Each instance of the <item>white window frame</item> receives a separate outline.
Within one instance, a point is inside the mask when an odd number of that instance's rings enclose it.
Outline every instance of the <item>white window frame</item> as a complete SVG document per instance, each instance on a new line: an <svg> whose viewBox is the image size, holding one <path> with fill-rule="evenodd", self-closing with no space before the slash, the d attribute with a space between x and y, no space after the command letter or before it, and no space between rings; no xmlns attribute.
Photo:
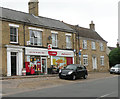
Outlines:
<svg viewBox="0 0 120 99"><path fill-rule="evenodd" d="M66 47L67 49L71 49L72 47L71 39L71 35L66 35ZM70 42L69 40L70 38Z"/></svg>
<svg viewBox="0 0 120 99"><path fill-rule="evenodd" d="M52 31L52 46L54 47L58 47L58 41L57 38L58 40L58 36L57 32L55 33L56 32L53 33ZM53 38L53 34L55 38L54 40Z"/></svg>
<svg viewBox="0 0 120 99"><path fill-rule="evenodd" d="M104 56L100 56L100 65L103 66L104 66Z"/></svg>
<svg viewBox="0 0 120 99"><path fill-rule="evenodd" d="M35 30L29 30L29 34L30 33L32 32L31 31L34 33L35 37L31 37L31 33L30 35L30 45L37 46L42 46L42 31ZM38 41L39 38L40 41L40 45L37 40L37 45L35 45L35 38L36 37ZM31 39L33 39L33 44L31 44ZM40 34L39 33L40 36L37 35L38 31Z"/></svg>
<svg viewBox="0 0 120 99"><path fill-rule="evenodd" d="M83 40L83 49L87 49L87 40Z"/></svg>
<svg viewBox="0 0 120 99"><path fill-rule="evenodd" d="M9 24L10 28L11 29L12 28L16 28L16 42L11 41L11 30L10 31L10 43L17 44L18 44L18 26L12 25L14 24Z"/></svg>
<svg viewBox="0 0 120 99"><path fill-rule="evenodd" d="M100 51L103 51L104 49L103 43L100 43Z"/></svg>
<svg viewBox="0 0 120 99"><path fill-rule="evenodd" d="M88 55L83 55L83 65L88 66Z"/></svg>
<svg viewBox="0 0 120 99"><path fill-rule="evenodd" d="M92 41L91 44L92 49L95 50L96 49L96 45L94 41Z"/></svg>

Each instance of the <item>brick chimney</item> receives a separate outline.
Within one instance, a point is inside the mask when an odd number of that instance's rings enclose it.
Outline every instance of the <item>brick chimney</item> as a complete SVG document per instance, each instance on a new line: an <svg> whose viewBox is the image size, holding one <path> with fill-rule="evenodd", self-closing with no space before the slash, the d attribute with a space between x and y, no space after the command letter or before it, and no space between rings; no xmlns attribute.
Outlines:
<svg viewBox="0 0 120 99"><path fill-rule="evenodd" d="M89 23L90 29L95 31L95 24L93 22L92 20L90 24Z"/></svg>
<svg viewBox="0 0 120 99"><path fill-rule="evenodd" d="M118 49L120 47L119 43L119 39L117 39L117 44L116 45Z"/></svg>
<svg viewBox="0 0 120 99"><path fill-rule="evenodd" d="M39 1L37 0L30 0L28 4L29 8L29 12L30 14L34 14L36 16L40 15L39 14L39 6L38 5Z"/></svg>

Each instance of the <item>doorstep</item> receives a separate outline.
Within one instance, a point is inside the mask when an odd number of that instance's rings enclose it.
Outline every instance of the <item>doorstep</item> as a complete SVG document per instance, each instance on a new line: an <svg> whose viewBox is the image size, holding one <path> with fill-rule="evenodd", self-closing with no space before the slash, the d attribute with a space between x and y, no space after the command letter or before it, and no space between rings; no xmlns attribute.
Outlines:
<svg viewBox="0 0 120 99"><path fill-rule="evenodd" d="M57 77L59 75L57 74L46 74L44 75L32 75L20 76L16 76L4 77L0 77L0 81L1 80L14 79L24 79L27 78L25 79L30 78L35 78L48 77Z"/></svg>

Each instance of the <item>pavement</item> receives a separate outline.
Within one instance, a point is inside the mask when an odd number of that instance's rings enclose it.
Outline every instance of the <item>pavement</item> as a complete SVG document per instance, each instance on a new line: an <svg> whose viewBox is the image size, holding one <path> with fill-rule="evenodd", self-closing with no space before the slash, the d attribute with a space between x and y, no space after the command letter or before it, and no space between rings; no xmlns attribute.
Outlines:
<svg viewBox="0 0 120 99"><path fill-rule="evenodd" d="M2 94L3 96L8 95L9 95L22 92L34 90L48 88L62 85L74 83L79 82L85 82L83 81L88 82L86 81L97 79L111 77L115 76L117 75L112 75L108 72L90 72L87 79L79 79L74 81L70 80L67 80L59 79L58 75L42 75L26 76L22 76L6 77L5 79L5 77L0 80L2 83L1 82L2 86L0 86L2 90Z"/></svg>

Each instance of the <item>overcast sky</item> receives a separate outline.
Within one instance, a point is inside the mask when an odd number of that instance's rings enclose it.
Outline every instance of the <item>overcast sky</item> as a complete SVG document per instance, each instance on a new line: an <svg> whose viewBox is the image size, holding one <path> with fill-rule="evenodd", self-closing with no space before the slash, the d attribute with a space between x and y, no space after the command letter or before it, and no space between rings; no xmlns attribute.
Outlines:
<svg viewBox="0 0 120 99"><path fill-rule="evenodd" d="M108 40L108 46L110 46L115 47L117 42L118 36L118 4L119 0L39 0L39 15L45 17L47 17L55 19L66 22L73 25L78 25L82 27L89 28L89 25L91 21L92 19L95 25L95 29L107 42ZM12 9L25 12L28 12L28 4L29 0L0 0L0 5L3 7Z"/></svg>

